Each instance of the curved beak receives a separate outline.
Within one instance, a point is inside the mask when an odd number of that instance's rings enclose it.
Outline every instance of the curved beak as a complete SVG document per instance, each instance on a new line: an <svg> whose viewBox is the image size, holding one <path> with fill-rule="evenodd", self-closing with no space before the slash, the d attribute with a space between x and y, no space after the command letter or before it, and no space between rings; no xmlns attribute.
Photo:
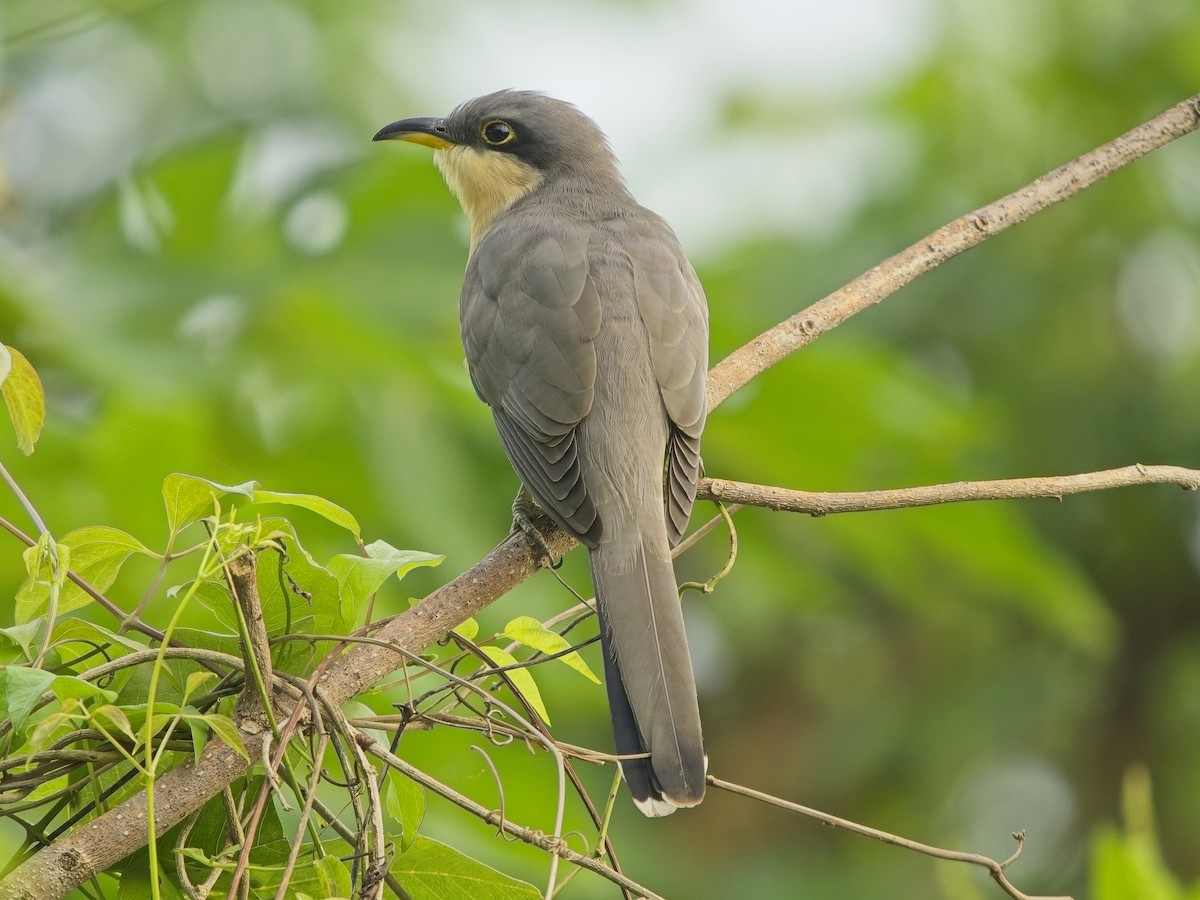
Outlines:
<svg viewBox="0 0 1200 900"><path fill-rule="evenodd" d="M436 150L452 146L454 142L449 139L449 130L446 118L430 117L418 117L399 120L383 127L373 136L372 141L400 140L428 146Z"/></svg>

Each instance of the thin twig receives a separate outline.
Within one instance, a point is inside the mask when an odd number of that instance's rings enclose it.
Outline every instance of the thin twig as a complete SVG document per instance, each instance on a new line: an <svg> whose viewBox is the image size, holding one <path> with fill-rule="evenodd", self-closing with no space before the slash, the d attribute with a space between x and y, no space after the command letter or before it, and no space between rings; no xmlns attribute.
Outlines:
<svg viewBox="0 0 1200 900"><path fill-rule="evenodd" d="M48 533L49 529L36 508L4 465L0 461L0 476L15 496L19 503L35 526L40 534Z"/></svg>
<svg viewBox="0 0 1200 900"><path fill-rule="evenodd" d="M571 850L562 839L537 830L519 826L493 809L488 809L396 756L364 732L360 732L367 743L367 750L388 765L397 769L400 773L486 822L521 840L574 864L598 874L631 891L637 896L646 900L663 900L658 895L594 858Z"/></svg>
<svg viewBox="0 0 1200 900"><path fill-rule="evenodd" d="M332 707L331 714L336 717L334 727L349 738L347 744L355 756L357 765L362 773L361 781L366 785L367 803L365 820L359 833L366 842L368 864L360 879L360 900L380 900L383 896L384 875L388 870L386 847L386 836L383 819L383 807L377 779L377 772L368 759L360 736L347 722L340 708Z"/></svg>
<svg viewBox="0 0 1200 900"><path fill-rule="evenodd" d="M566 787L565 762L563 754L551 736L509 706L490 695L471 680L463 678L401 647L393 646L394 650L416 665L424 667L457 686L482 695L494 706L517 722L525 731L523 737L541 745L554 757L558 786L552 839L561 841L565 807ZM559 858L556 854L551 860L546 898L552 897L555 889ZM528 703L505 674L499 673L512 691L528 708ZM366 645L379 644L378 639L357 638ZM533 711L528 711L533 720L540 723Z"/></svg>
<svg viewBox="0 0 1200 900"><path fill-rule="evenodd" d="M310 780L300 814L300 818L285 865L281 874L279 887L274 900L286 900L287 893L303 842L304 833L310 819L317 790L322 773L321 765L329 740L328 733L321 733L318 739L317 747L313 755L313 763Z"/></svg>
<svg viewBox="0 0 1200 900"><path fill-rule="evenodd" d="M983 867L1009 896L1017 900L1073 900L1068 896L1034 896L1023 893L1010 883L1005 874L1005 867L1013 858L1002 864L984 855L970 852L956 851L925 844L792 802L709 775L705 780L711 786L815 819L830 827L840 828L873 839L920 853L938 859L969 864ZM1013 834L1020 845L1024 840L1024 834Z"/></svg>
<svg viewBox="0 0 1200 900"><path fill-rule="evenodd" d="M58 603L62 582L60 567L60 559L57 544L37 509L5 466L0 461L0 476L10 489L37 529L40 535L44 535L47 541L47 550L52 571L52 581L48 589L45 631L40 651L34 661L34 667L40 667L52 643Z"/></svg>

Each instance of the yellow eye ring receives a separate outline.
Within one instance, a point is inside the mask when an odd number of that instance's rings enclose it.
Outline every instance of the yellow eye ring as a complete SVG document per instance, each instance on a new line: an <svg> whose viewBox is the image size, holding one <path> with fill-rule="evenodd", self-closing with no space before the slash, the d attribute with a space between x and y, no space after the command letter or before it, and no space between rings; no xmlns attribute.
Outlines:
<svg viewBox="0 0 1200 900"><path fill-rule="evenodd" d="M502 120L494 119L486 122L480 127L480 137L487 144L494 146L499 146L509 143L515 139L516 135L511 125Z"/></svg>

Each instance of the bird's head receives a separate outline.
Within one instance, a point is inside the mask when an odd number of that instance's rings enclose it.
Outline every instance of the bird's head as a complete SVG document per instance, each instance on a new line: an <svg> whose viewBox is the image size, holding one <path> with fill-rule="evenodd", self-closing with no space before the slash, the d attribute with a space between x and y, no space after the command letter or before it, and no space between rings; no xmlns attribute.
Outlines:
<svg viewBox="0 0 1200 900"><path fill-rule="evenodd" d="M620 182L612 153L599 126L572 105L537 92L505 90L466 101L446 117L422 117L399 120L380 129L372 140L402 140L434 148L434 160L471 221L473 245L499 213L545 183L574 178L587 187Z"/></svg>

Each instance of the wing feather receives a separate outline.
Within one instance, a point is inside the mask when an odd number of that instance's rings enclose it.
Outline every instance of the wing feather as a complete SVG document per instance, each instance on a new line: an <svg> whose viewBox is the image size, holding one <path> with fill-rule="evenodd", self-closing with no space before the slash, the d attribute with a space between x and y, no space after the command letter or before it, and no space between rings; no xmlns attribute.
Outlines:
<svg viewBox="0 0 1200 900"><path fill-rule="evenodd" d="M708 366L708 311L703 289L667 223L651 213L618 224L616 238L627 250L639 312L648 334L651 364L671 426L664 475L664 498L670 542L677 543L686 528L694 500L700 465L700 438L706 419L706 378Z"/></svg>
<svg viewBox="0 0 1200 900"><path fill-rule="evenodd" d="M601 313L598 294L588 272L588 231L572 223L512 215L486 235L469 262L460 305L460 321L471 378L478 394L491 407L506 453L524 484L554 521L592 547L601 536L601 524L582 477L576 445L576 427L591 409L596 376L596 356L593 342L599 330Z"/></svg>

